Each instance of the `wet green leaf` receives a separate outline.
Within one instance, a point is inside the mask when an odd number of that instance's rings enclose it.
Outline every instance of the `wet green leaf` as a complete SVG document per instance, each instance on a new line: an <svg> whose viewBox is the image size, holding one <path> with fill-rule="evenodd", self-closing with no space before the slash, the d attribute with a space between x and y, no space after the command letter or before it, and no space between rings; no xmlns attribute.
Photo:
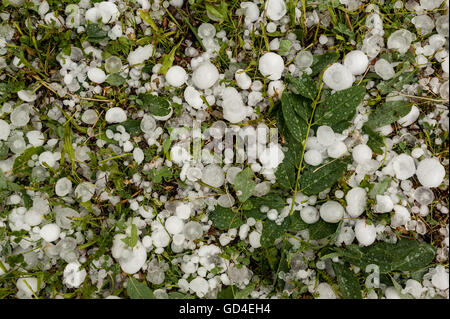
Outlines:
<svg viewBox="0 0 450 319"><path fill-rule="evenodd" d="M127 283L127 292L130 298L133 299L155 299L155 297L152 290L143 283L139 281L135 278L130 278Z"/></svg>
<svg viewBox="0 0 450 319"><path fill-rule="evenodd" d="M324 164L319 167L308 166L304 169L300 178L300 191L307 195L312 195L317 194L326 189L331 187L343 176L347 169L347 164L349 164L351 160L347 157L346 158L334 160Z"/></svg>
<svg viewBox="0 0 450 319"><path fill-rule="evenodd" d="M339 53L335 51L331 52L328 52L321 55L315 54L317 55L313 55L313 62L310 68L311 68L312 72L311 76L314 76L318 74L322 71L329 65L337 61L339 57Z"/></svg>
<svg viewBox="0 0 450 319"><path fill-rule="evenodd" d="M278 225L273 221L269 220L265 220L261 236L261 247L263 248L267 248L274 245L275 240L279 238L284 235L284 234L288 229L290 220L287 218L280 224L282 225Z"/></svg>
<svg viewBox="0 0 450 319"><path fill-rule="evenodd" d="M237 194L238 199L242 202L244 202L251 196L256 185L256 183L253 179L255 176L252 170L248 167L247 167L236 175L234 183L234 187L238 195Z"/></svg>
<svg viewBox="0 0 450 319"><path fill-rule="evenodd" d="M361 286L355 273L345 264L333 263L333 268L335 272L337 280L342 294L345 299L362 299Z"/></svg>
<svg viewBox="0 0 450 319"><path fill-rule="evenodd" d="M113 73L108 76L106 80L107 83L114 87L120 86L126 83L126 79L120 75L116 73Z"/></svg>
<svg viewBox="0 0 450 319"><path fill-rule="evenodd" d="M209 213L209 219L212 223L212 226L218 229L225 230L232 228L238 228L244 223L240 216L230 209L219 206L216 206L215 210Z"/></svg>
<svg viewBox="0 0 450 319"><path fill-rule="evenodd" d="M315 115L315 120L317 125L327 125L333 128L334 131L339 132L346 128L339 125L343 122L349 123L355 115L357 106L361 103L365 95L366 90L365 90L364 86L354 86L350 88L336 92L329 96L319 105Z"/></svg>
<svg viewBox="0 0 450 319"><path fill-rule="evenodd" d="M170 104L166 98L161 97L148 93L150 94L146 94L141 97L142 100L144 105L152 115L159 116L164 116L168 115L171 111L171 109Z"/></svg>
<svg viewBox="0 0 450 319"><path fill-rule="evenodd" d="M289 73L287 73L285 77L288 82L289 83L295 88L298 94L309 99L313 100L316 98L317 94L317 87L316 83L313 78L305 73L301 74L300 78L297 78L293 76ZM308 115L305 119L301 114L298 115L302 116L306 121L310 120Z"/></svg>
<svg viewBox="0 0 450 319"><path fill-rule="evenodd" d="M406 101L400 100L392 101L386 102L379 107L369 115L369 118L366 124L369 128L375 129L387 125L391 124L395 122L406 115L411 111L412 104Z"/></svg>
<svg viewBox="0 0 450 319"><path fill-rule="evenodd" d="M297 106L297 101L294 100L292 93L284 91L282 95L282 109L284 120L289 131L296 140L301 143L306 138L307 128L307 122L296 114L295 109Z"/></svg>

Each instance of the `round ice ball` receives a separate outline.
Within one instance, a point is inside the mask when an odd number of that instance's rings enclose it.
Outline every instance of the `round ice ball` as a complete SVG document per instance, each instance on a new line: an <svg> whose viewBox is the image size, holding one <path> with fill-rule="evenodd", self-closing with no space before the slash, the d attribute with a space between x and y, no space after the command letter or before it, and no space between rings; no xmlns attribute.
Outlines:
<svg viewBox="0 0 450 319"><path fill-rule="evenodd" d="M193 83L197 88L202 90L207 89L213 86L217 81L219 77L219 73L215 65L208 61L202 63L197 67L193 73L192 78Z"/></svg>
<svg viewBox="0 0 450 319"><path fill-rule="evenodd" d="M326 202L320 207L320 216L325 222L332 223L336 223L340 221L343 218L344 214L344 208L339 202L331 200Z"/></svg>
<svg viewBox="0 0 450 319"><path fill-rule="evenodd" d="M306 206L300 210L300 215L303 221L308 224L311 224L315 223L320 219L320 215L318 209L313 206Z"/></svg>
<svg viewBox="0 0 450 319"><path fill-rule="evenodd" d="M60 234L60 228L57 224L53 223L43 226L40 230L39 235L47 242L52 242L58 239Z"/></svg>
<svg viewBox="0 0 450 319"><path fill-rule="evenodd" d="M259 60L259 71L263 76L267 76L269 80L280 80L281 76L284 69L284 62L281 56L277 54L272 52L268 52L263 55Z"/></svg>
<svg viewBox="0 0 450 319"><path fill-rule="evenodd" d="M88 72L87 73L88 78L93 82L98 84L103 83L106 79L106 75L104 71L98 68L89 68Z"/></svg>
<svg viewBox="0 0 450 319"><path fill-rule="evenodd" d="M373 224L369 224L364 220L361 219L356 221L355 228L355 235L359 243L363 246L368 246L375 242L376 236L376 228Z"/></svg>
<svg viewBox="0 0 450 319"><path fill-rule="evenodd" d="M353 50L346 55L343 61L344 66L348 68L353 75L359 75L363 74L366 70L369 64L369 60L366 54L363 52L359 50Z"/></svg>
<svg viewBox="0 0 450 319"><path fill-rule="evenodd" d="M445 169L443 165L439 161L437 158L429 158L421 161L418 165L416 172L417 177L422 186L428 187L430 188L434 187L438 187L442 182L445 176Z"/></svg>
<svg viewBox="0 0 450 319"><path fill-rule="evenodd" d="M345 66L339 63L334 63L324 71L323 80L326 85L330 88L337 91L347 89L351 87L354 81L354 76L349 69Z"/></svg>
<svg viewBox="0 0 450 319"><path fill-rule="evenodd" d="M165 76L166 80L168 84L174 87L180 87L186 82L187 78L187 74L186 72L182 67L178 66L172 66L167 72Z"/></svg>

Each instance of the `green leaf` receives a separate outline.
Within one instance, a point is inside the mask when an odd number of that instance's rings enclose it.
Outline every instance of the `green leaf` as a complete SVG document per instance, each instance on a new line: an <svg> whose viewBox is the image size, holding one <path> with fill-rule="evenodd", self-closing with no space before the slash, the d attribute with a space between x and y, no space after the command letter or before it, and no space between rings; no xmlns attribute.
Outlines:
<svg viewBox="0 0 450 319"><path fill-rule="evenodd" d="M241 290L237 291L235 295L235 299L247 299L247 298L255 288L256 286L255 282L248 285L248 286Z"/></svg>
<svg viewBox="0 0 450 319"><path fill-rule="evenodd" d="M290 217L290 221L289 230L294 231L301 231L307 229L310 225L304 222L301 217L299 212L298 211L294 211L292 215Z"/></svg>
<svg viewBox="0 0 450 319"><path fill-rule="evenodd" d="M214 4L206 3L205 6L206 9L209 14L220 19L221 20L227 20L228 16L227 17L228 6L226 2L220 2L220 6L219 4L215 5Z"/></svg>
<svg viewBox="0 0 450 319"><path fill-rule="evenodd" d="M96 43L107 40L109 40L109 38L107 33L108 32L101 29L98 24L96 24L90 23L86 28L86 33L88 37L87 39L89 42Z"/></svg>
<svg viewBox="0 0 450 319"><path fill-rule="evenodd" d="M286 39L282 39L280 42L280 45L278 51L279 55L283 56L288 54L290 49L291 49L292 43L291 41Z"/></svg>
<svg viewBox="0 0 450 319"><path fill-rule="evenodd" d="M313 62L311 66L312 73L311 75L312 77L318 74L323 70L329 65L337 61L339 57L339 53L335 51L331 52L328 52L324 54L320 55L313 55Z"/></svg>
<svg viewBox="0 0 450 319"><path fill-rule="evenodd" d="M339 284L340 290L342 294L345 299L362 299L361 286L356 275L353 271L349 269L347 265L340 264L336 263L333 263L333 268L337 278Z"/></svg>
<svg viewBox="0 0 450 319"><path fill-rule="evenodd" d="M268 207L271 209L275 209L279 211L280 210L284 208L287 204L286 200L278 194L271 192L269 192L269 193L261 197L253 197L249 199L249 203L250 201L254 207L259 209L263 205Z"/></svg>
<svg viewBox="0 0 450 319"><path fill-rule="evenodd" d="M15 174L20 173L23 169L27 169L28 168L28 164L27 163L35 153L37 156L45 150L43 146L39 146L37 147L32 147L28 148L19 156L15 158L12 170L12 173Z"/></svg>
<svg viewBox="0 0 450 319"><path fill-rule="evenodd" d="M154 182L154 183L159 184L163 181L163 179L167 181L168 180L172 177L172 171L166 166L164 166L159 169L151 169L151 170L147 172L143 172L148 176L148 178Z"/></svg>
<svg viewBox="0 0 450 319"><path fill-rule="evenodd" d="M301 74L300 78L296 78L289 73L287 73L285 77L288 82L296 89L297 93L303 96L312 100L316 99L317 93L317 86L313 78L305 73ZM307 121L309 119L309 115L307 119L303 118Z"/></svg>
<svg viewBox="0 0 450 319"><path fill-rule="evenodd" d="M389 187L391 183L392 177L388 176L386 176L386 177L376 184L375 185L370 192L369 195L370 198L375 199L377 195L382 195L386 192Z"/></svg>
<svg viewBox="0 0 450 319"><path fill-rule="evenodd" d="M119 125L124 127L126 131L130 134L131 137L134 137L142 133L140 126L141 122L140 120L126 120L124 122L107 126L106 129L109 129L116 133L117 131L118 133L117 128Z"/></svg>
<svg viewBox="0 0 450 319"><path fill-rule="evenodd" d="M285 93L287 94L282 93L285 98L284 103L289 103L287 104L292 105L292 107L297 115L301 117L305 122L306 123L310 120L311 110L310 105L311 101L306 98L302 97L301 95L288 92Z"/></svg>
<svg viewBox="0 0 450 319"><path fill-rule="evenodd" d="M150 26L154 31L158 33L159 32L159 28L158 27L150 15L150 14L148 11L138 10L139 11L139 15L142 19L145 22L150 25Z"/></svg>
<svg viewBox="0 0 450 319"><path fill-rule="evenodd" d="M218 299L234 299L233 288L233 286L227 286L227 287L223 289L218 293L217 298Z"/></svg>
<svg viewBox="0 0 450 319"><path fill-rule="evenodd" d="M244 223L240 216L234 212L230 209L219 206L216 206L215 210L209 213L209 219L212 223L212 226L218 229L223 230L227 230L231 228L238 228Z"/></svg>
<svg viewBox="0 0 450 319"><path fill-rule="evenodd" d="M326 189L331 187L343 176L347 169L347 166L351 161L349 157L345 157L347 158L334 160L327 163L319 167L308 166L304 169L300 178L300 191L309 196L312 195L317 194Z"/></svg>
<svg viewBox="0 0 450 319"><path fill-rule="evenodd" d="M127 283L127 290L128 296L132 299L155 299L155 297L152 290L143 283L134 278L130 278Z"/></svg>
<svg viewBox="0 0 450 319"><path fill-rule="evenodd" d="M363 129L363 132L369 136L369 140L368 140L367 144L371 149L371 150L377 154L382 154L384 153L383 148L385 145L384 140L382 136L367 125L364 125L362 129Z"/></svg>
<svg viewBox="0 0 450 319"><path fill-rule="evenodd" d="M238 195L237 194L238 199L242 202L244 202L251 196L256 185L256 182L252 180L255 176L252 170L248 167L238 173L235 178L234 187Z"/></svg>
<svg viewBox="0 0 450 319"><path fill-rule="evenodd" d="M1 141L0 144L0 160L2 160L8 157L9 151L9 144L5 141Z"/></svg>
<svg viewBox="0 0 450 319"><path fill-rule="evenodd" d="M291 189L295 183L295 172L296 174L295 168L289 161L285 159L282 163L280 163L275 172L275 176L278 183L282 188L287 189Z"/></svg>
<svg viewBox="0 0 450 319"><path fill-rule="evenodd" d="M350 263L364 270L368 264L374 264L378 266L381 274L388 273L395 270L400 271L412 271L420 269L430 264L434 259L436 248L429 244L412 239L400 238L396 244L392 244L384 242L379 242L367 247L361 247L357 245L349 245L345 248L337 248L342 254L343 258Z"/></svg>
<svg viewBox="0 0 450 319"><path fill-rule="evenodd" d="M131 230L130 237L122 238L121 240L130 247L132 248L137 245L138 239L138 232L137 228L135 224L132 224L131 226Z"/></svg>
<svg viewBox="0 0 450 319"><path fill-rule="evenodd" d="M157 116L164 116L168 115L171 111L171 109L170 104L167 99L151 94L146 94L141 97L141 98L145 106L147 107L150 114Z"/></svg>
<svg viewBox="0 0 450 319"><path fill-rule="evenodd" d="M294 111L297 106L296 100L295 102L292 97L293 97L292 93L284 91L282 95L282 109L284 120L289 131L295 139L298 142L302 143L306 136L307 130L307 123L305 120L298 116L296 112Z"/></svg>
<svg viewBox="0 0 450 319"><path fill-rule="evenodd" d="M327 223L321 219L315 223L308 226L309 232L309 238L312 240L317 240L325 238L332 235L333 234L335 234L339 226L339 223Z"/></svg>
<svg viewBox="0 0 450 319"><path fill-rule="evenodd" d="M5 175L4 174L2 169L0 167L0 190L7 189L8 185L8 181Z"/></svg>
<svg viewBox="0 0 450 319"><path fill-rule="evenodd" d="M409 113L411 109L412 104L406 101L400 100L392 101L386 102L379 107L373 112L369 115L369 119L366 123L366 125L373 129L375 129L387 125L391 124L395 122Z"/></svg>
<svg viewBox="0 0 450 319"><path fill-rule="evenodd" d="M343 128L339 125L343 122L347 123L352 120L356 113L356 108L362 101L365 95L366 91L364 86L354 86L344 90L338 91L328 97L319 105L315 115L315 120L317 125L327 125L333 128L334 131L341 131L347 127Z"/></svg>
<svg viewBox="0 0 450 319"><path fill-rule="evenodd" d="M415 80L415 75L416 71L412 71L408 72L405 72L398 75L391 79L392 80L380 82L377 86L378 89L381 95L386 95L394 91L400 91L403 87L403 86L412 82Z"/></svg>
<svg viewBox="0 0 450 319"><path fill-rule="evenodd" d="M194 299L195 297L188 294L185 294L175 291L168 293L169 299Z"/></svg>
<svg viewBox="0 0 450 319"><path fill-rule="evenodd" d="M111 74L107 77L106 82L112 86L115 87L123 85L125 82L126 84L126 79L120 75L116 73L112 73L114 74Z"/></svg>
<svg viewBox="0 0 450 319"><path fill-rule="evenodd" d="M180 45L181 44L181 40L177 45L174 46L168 54L163 55L162 61L161 63L162 65L159 71L159 74L165 75L170 67L174 64L173 63L176 51Z"/></svg>
<svg viewBox="0 0 450 319"><path fill-rule="evenodd" d="M273 245L276 239L277 239L284 235L284 234L287 230L289 226L289 219L286 218L282 223L281 225L277 225L274 221L268 220L264 222L264 224L261 236L261 247L263 248L267 248Z"/></svg>

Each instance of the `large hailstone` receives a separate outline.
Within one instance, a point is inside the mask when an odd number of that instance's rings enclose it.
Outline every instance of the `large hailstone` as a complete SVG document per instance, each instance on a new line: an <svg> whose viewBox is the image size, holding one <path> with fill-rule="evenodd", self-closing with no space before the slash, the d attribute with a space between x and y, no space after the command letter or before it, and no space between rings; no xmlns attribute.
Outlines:
<svg viewBox="0 0 450 319"><path fill-rule="evenodd" d="M417 167L416 174L418 179L422 186L429 187L429 188L436 187L440 186L443 181L446 172L444 167L437 158L428 158L430 159L425 159L420 162Z"/></svg>
<svg viewBox="0 0 450 319"><path fill-rule="evenodd" d="M124 272L129 274L133 274L139 271L145 263L147 256L146 250L140 241L131 249L121 240L127 237L125 234L117 234L114 238L113 245L111 251L112 255L119 263L121 267Z"/></svg>
<svg viewBox="0 0 450 319"><path fill-rule="evenodd" d="M216 164L210 164L206 166L205 167L202 172L202 178L201 180L208 185L213 186L211 187L219 188L224 184L225 180L225 176L222 168Z"/></svg>
<svg viewBox="0 0 450 319"><path fill-rule="evenodd" d="M432 10L438 8L442 4L443 0L420 0L420 5L422 9L427 10Z"/></svg>
<svg viewBox="0 0 450 319"><path fill-rule="evenodd" d="M331 200L326 202L320 207L320 216L325 222L332 223L336 223L343 219L344 213L344 209L340 203L336 201Z"/></svg>
<svg viewBox="0 0 450 319"><path fill-rule="evenodd" d="M153 45L149 44L145 46L144 47L140 46L133 51L129 53L128 57L127 59L130 65L132 66L143 63L143 62L151 57L153 53Z"/></svg>
<svg viewBox="0 0 450 319"><path fill-rule="evenodd" d="M324 71L323 80L326 85L330 88L334 90L338 91L350 88L355 80L354 76L349 69L345 66L339 63L334 63Z"/></svg>
<svg viewBox="0 0 450 319"><path fill-rule="evenodd" d="M120 16L120 13L117 7L114 3L106 1L101 1L97 7L93 7L87 10L85 15L85 19L90 22L95 23L101 18L102 23L106 24L116 22Z"/></svg>
<svg viewBox="0 0 450 319"><path fill-rule="evenodd" d="M366 162L372 158L372 151L368 145L364 144L360 144L356 146L355 146L352 151L352 156L354 161L359 164L362 164Z"/></svg>
<svg viewBox="0 0 450 319"><path fill-rule="evenodd" d="M386 81L389 80L394 77L395 73L395 71L391 63L384 59L378 59L374 66L374 67L376 74Z"/></svg>
<svg viewBox="0 0 450 319"><path fill-rule="evenodd" d="M40 229L39 233L40 237L44 239L47 242L52 242L58 239L60 234L60 228L57 224L53 223L45 225Z"/></svg>
<svg viewBox="0 0 450 319"><path fill-rule="evenodd" d="M413 105L411 108L410 112L403 117L398 120L398 123L404 127L410 126L412 124L417 120L420 115L420 111L416 105Z"/></svg>
<svg viewBox="0 0 450 319"><path fill-rule="evenodd" d="M281 56L277 54L272 52L268 52L263 55L259 60L259 71L263 76L267 76L269 80L280 80L284 67L284 62Z"/></svg>
<svg viewBox="0 0 450 319"><path fill-rule="evenodd" d="M285 16L287 12L286 5L284 0L267 0L265 6L266 14L268 18L274 21L278 21L279 20L284 16Z"/></svg>
<svg viewBox="0 0 450 319"><path fill-rule="evenodd" d="M16 286L18 290L17 296L21 299L30 299L39 291L38 286L38 281L36 277L20 277L16 282Z"/></svg>
<svg viewBox="0 0 450 319"><path fill-rule="evenodd" d="M359 217L365 210L367 202L367 194L365 190L363 188L359 187L354 187L356 188L353 188L347 193L345 197L347 204L346 210L348 214L352 217Z"/></svg>
<svg viewBox="0 0 450 319"><path fill-rule="evenodd" d="M3 140L7 140L10 134L10 125L5 121L1 119L0 120L0 141Z"/></svg>
<svg viewBox="0 0 450 319"><path fill-rule="evenodd" d="M396 31L391 34L387 41L387 45L388 49L391 49L396 50L401 54L403 54L407 52L410 46L412 41L416 38L414 34L413 34L409 31L405 29L401 29Z"/></svg>
<svg viewBox="0 0 450 319"><path fill-rule="evenodd" d="M366 70L369 64L369 60L366 54L363 52L359 50L353 50L346 55L343 61L344 66L348 68L353 75L359 75L363 74Z"/></svg>
<svg viewBox="0 0 450 319"><path fill-rule="evenodd" d="M240 5L242 9L244 9L245 18L246 22L251 23L255 21L259 18L259 10L258 5L252 2L246 1L247 2L242 2Z"/></svg>
<svg viewBox="0 0 450 319"><path fill-rule="evenodd" d="M355 228L355 235L359 243L363 246L368 246L375 242L376 236L376 228L373 224L369 224L364 220L361 219L356 221Z"/></svg>
<svg viewBox="0 0 450 319"><path fill-rule="evenodd" d="M60 178L56 183L55 187L55 191L56 195L62 197L67 195L71 192L72 188L72 183L68 178L64 177L62 178Z"/></svg>
<svg viewBox="0 0 450 319"><path fill-rule="evenodd" d="M200 94L195 88L191 86L187 86L184 91L184 98L189 105L194 108L197 109L201 108L204 102L203 101Z"/></svg>
<svg viewBox="0 0 450 319"><path fill-rule="evenodd" d="M189 283L189 287L193 292L197 294L197 296L201 298L202 297L208 292L209 288L209 284L207 280L199 276L194 279Z"/></svg>
<svg viewBox="0 0 450 319"><path fill-rule="evenodd" d="M284 154L279 144L273 144L271 143L268 147L263 150L259 155L259 160L263 167L267 169L273 169L277 168L284 158Z"/></svg>
<svg viewBox="0 0 450 319"><path fill-rule="evenodd" d="M106 75L104 71L98 68L94 67L95 68L89 68L88 72L87 73L88 78L93 82L98 84L103 83L106 79Z"/></svg>
<svg viewBox="0 0 450 319"><path fill-rule="evenodd" d="M67 287L72 288L79 288L80 286L84 281L86 277L87 273L85 269L80 269L80 265L78 261L74 262L68 263L64 270L63 277L63 282Z"/></svg>
<svg viewBox="0 0 450 319"><path fill-rule="evenodd" d="M105 120L109 123L119 123L123 122L127 120L127 116L125 110L119 107L113 107L106 112L105 116Z"/></svg>
<svg viewBox="0 0 450 319"><path fill-rule="evenodd" d="M245 73L243 69L238 69L235 73L235 79L239 87L244 90L248 90L250 87L252 82L251 79L246 72Z"/></svg>
<svg viewBox="0 0 450 319"><path fill-rule="evenodd" d="M186 81L188 77L186 72L182 67L178 66L172 66L167 72L165 76L166 80L168 84L174 87L181 87Z"/></svg>
<svg viewBox="0 0 450 319"><path fill-rule="evenodd" d="M247 117L248 111L242 99L242 97L236 89L232 87L227 87L222 94L223 104L222 102L223 111L223 115L224 119L232 123L238 123L242 121Z"/></svg>
<svg viewBox="0 0 450 319"><path fill-rule="evenodd" d="M320 219L320 215L318 209L313 206L306 206L300 210L300 215L303 221L308 224L311 224L315 223Z"/></svg>
<svg viewBox="0 0 450 319"><path fill-rule="evenodd" d="M219 73L215 65L208 61L204 61L195 70L192 75L192 80L194 84L197 88L202 90L207 89L211 87L216 83L219 78Z"/></svg>
<svg viewBox="0 0 450 319"><path fill-rule="evenodd" d="M337 299L337 297L332 288L328 283L323 282L318 284L314 292L318 294L318 297L315 299Z"/></svg>
<svg viewBox="0 0 450 319"><path fill-rule="evenodd" d="M410 156L406 154L400 154L393 159L392 164L395 174L397 179L401 180L405 180L411 177L415 174L416 170L416 165L415 167L414 159Z"/></svg>

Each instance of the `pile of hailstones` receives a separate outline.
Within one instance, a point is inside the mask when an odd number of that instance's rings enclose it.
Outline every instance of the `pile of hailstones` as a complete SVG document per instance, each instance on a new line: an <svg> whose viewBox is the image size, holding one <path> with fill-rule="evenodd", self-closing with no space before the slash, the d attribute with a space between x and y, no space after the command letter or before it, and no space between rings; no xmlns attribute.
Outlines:
<svg viewBox="0 0 450 319"><path fill-rule="evenodd" d="M338 158L350 151L354 161L350 168L356 171L349 181L351 189L345 196L347 205L345 209L338 201L328 200L316 208L316 196L298 195L294 206L306 223L313 224L321 218L330 224L345 220L336 244L351 244L356 237L359 245L370 246L376 239L395 240L395 236L386 239L392 229L387 226L370 224L359 218L367 208L367 190L358 186L366 174L379 179L385 176L395 177L386 193L375 196L374 213L394 213L390 226L394 228L400 226L424 235L426 229L423 223L412 218L406 206L410 199L419 203L410 210L425 217L434 198L432 189L441 186L445 176L445 169L437 158L432 157L426 146L413 148L411 155L395 153L391 150L396 141L386 138L387 155L372 159L372 149L364 143L353 146L347 135L335 133L329 126L320 126L308 139L304 159L307 164L318 167L328 158ZM130 219L127 231L114 237L112 255L125 273L134 274L143 268L147 269L147 281L156 284L163 283L168 265L154 258L147 263L147 255L151 250L160 255L168 245L176 254L188 249L193 252L176 258L171 263L179 264L184 274L178 283L181 292L195 292L200 297L206 296L221 285L233 284L245 288L253 275L247 267L237 267L231 262L220 257L221 249L210 240L206 243L196 243L210 228L207 215L199 213L205 203L210 211L217 204L228 208L235 203L229 196L221 196L216 200L192 200L188 203L166 201L165 209L155 215L153 210L139 205L140 197L130 202L130 208L141 216ZM50 84L61 97L82 87L92 92L81 92L82 97L101 93L100 84L106 81L107 74L118 73L131 78L127 84L138 93L161 89L153 80L159 79L170 87L177 88L187 85L183 94L185 110L201 119L207 104L223 106L223 119L233 124L256 117L253 107L260 102L263 106L262 82L252 80L242 69L236 70L234 77L239 88L247 91L247 106L237 89L217 84L223 77L210 61L218 49L215 37L225 39L225 31L217 33L213 25L204 22L197 30L207 51L203 56L193 47L187 46L186 55L191 57L191 77L181 66L172 66L163 78L157 75L161 65L155 65L152 71L151 82L140 85L141 71L140 67L124 68L120 58L113 56L105 60L105 71L101 70L102 52L87 42L83 43L83 50L73 47L69 56L62 54L58 56L63 85L55 82ZM45 252L53 260L62 259L68 263L64 270L64 284L69 288L79 288L87 276L87 271L79 267L86 259L86 251L78 252L76 247L90 237L71 229L71 218L82 216L77 210L60 206L53 208L57 221L40 227L44 215L50 212L49 201L37 195L30 210L20 207L12 209L7 222L11 230L27 230L31 240L43 239L47 244ZM228 164L223 167L214 164L191 166L191 156L176 144L171 149L172 163L182 167L182 178L188 181L188 188L179 194L191 199L203 195L210 189L201 187L198 181L214 187L220 187L226 182L233 184L235 176L241 169ZM86 21L96 22L99 18L108 25L108 36L115 40L124 33L118 22L120 12L114 3L103 1L90 8L89 1L83 0L69 8L67 22L50 11L46 0L40 3L38 12L48 24L52 23L74 27L83 32L78 13L84 12ZM334 63L325 71L323 79L327 87L335 91L343 90L352 86L356 78L367 70L375 46L364 44L363 51L357 50L348 53L342 63ZM17 96L25 103L13 109L14 103L5 103L1 112L10 114L10 123L0 119L0 140L8 140L12 152L19 155L28 147L22 134L10 135L13 131L28 124L32 111L31 104L38 96L31 90L21 90ZM270 185L275 182L274 172L283 159L283 153L279 145L273 144L263 148L257 156L258 162L251 165L252 170L265 176L268 180L257 185L254 196L264 196L270 189ZM261 56L258 65L259 72L269 79L268 92L270 96L279 95L285 87L281 79L284 69L284 60L279 54L268 52ZM290 274L279 274L284 278L294 277L304 283L321 297L336 297L327 283L321 283L315 288L315 272L307 269L302 260L315 258L304 253L292 259ZM409 279L404 290L417 298L433 291L448 289L448 270L438 265L425 275L423 285ZM224 246L237 236L242 240L248 239L252 250L260 247L261 222L250 217L239 229L232 229L220 235L219 242ZM105 186L98 183L82 182L73 191L70 179L62 178L56 182L55 193L69 202L72 193L83 202L90 200L95 192ZM158 117L142 113L141 127L150 145L162 146L156 141L163 131L156 121L165 121L173 115ZM130 142L130 135L120 125L116 132L106 131L107 136L118 141L124 152L132 152L136 163L143 163L144 152ZM418 62L423 63L426 56L442 54L447 30L443 26L442 18L436 25L439 33L431 37ZM414 39L412 33L402 29L393 33L388 40L387 47L404 54ZM48 150L31 160L37 165L33 169L34 174L46 178L43 163L55 168L62 154ZM155 53L153 45L140 46L129 54L127 60L130 65L140 66ZM37 277L25 277L17 280L18 297L29 298L39 289ZM312 54L305 50L297 54L290 71L311 73ZM269 0L266 4L267 16L275 22L286 15L285 1ZM131 234L131 224L137 225L139 235L148 224L152 229L151 235L142 236L131 250L122 240ZM373 70L384 80L390 80L395 74L393 65L384 59L378 59ZM107 123L121 123L127 120L127 112L119 107L112 107L105 113ZM285 209L280 213L263 206L260 211L267 213L268 219L282 223L293 200L289 198ZM247 25L259 19L259 8L253 3L242 3ZM26 137L31 146L42 146L45 141L41 131L28 131ZM419 111L415 106L399 123L403 126L409 126L418 119ZM81 120L88 125L95 124L99 117L94 110L88 109L81 116ZM23 255L30 268L42 257L42 252L31 251ZM370 19L371 32L380 37L382 23L374 13ZM89 269L92 280L100 288L107 275L106 271L95 272ZM443 261L448 250L448 227L440 231L446 238L439 258ZM413 21L417 28L425 30L428 20L416 17ZM223 133L224 122L218 121L210 133L219 135ZM61 120L61 114L55 106L48 114L53 120ZM103 256L94 262L97 267L105 263L111 265L114 261ZM5 172L11 169L14 160L1 161L1 168ZM14 253L25 252L30 244L22 240ZM102 199L117 203L121 199L102 192ZM17 194L8 199L8 205L18 205L21 200ZM448 55L441 59L443 72L448 75ZM269 291L261 290L252 292L251 297L264 297ZM448 88L441 84L440 93L443 98L448 98ZM385 136L392 132L392 127L388 126L378 129ZM399 296L389 286L385 292L386 297ZM414 189L411 179L415 175L422 186ZM83 52L92 54L94 61L86 63ZM154 293L162 298L168 295L161 288ZM24 67L16 57L12 64L17 68ZM229 269L213 276L211 269ZM398 197L399 186L409 200ZM143 9L149 9L148 1L139 1ZM344 193L338 190L334 194L336 198L344 198ZM76 100L67 100L67 106L73 109ZM9 266L2 261L0 276ZM440 212L449 213L444 205L438 204ZM48 140L49 148L56 145L57 140ZM47 260L43 267L48 270L53 263ZM322 270L327 266L319 260L317 267ZM83 157L88 151L80 149L77 155ZM97 139L98 147L105 147L105 142ZM275 31L277 26L271 22L267 27ZM324 45L328 40L322 35L319 42ZM328 190L318 195L321 200L326 197ZM172 102L183 103L183 99L174 97ZM170 1L171 5L180 6L181 1ZM278 43L271 42L271 49L276 50ZM199 221L190 220L196 213ZM140 184L140 176L132 178ZM257 141L263 146L266 138ZM244 134L256 134L250 129ZM188 283L189 275L196 277Z"/></svg>

